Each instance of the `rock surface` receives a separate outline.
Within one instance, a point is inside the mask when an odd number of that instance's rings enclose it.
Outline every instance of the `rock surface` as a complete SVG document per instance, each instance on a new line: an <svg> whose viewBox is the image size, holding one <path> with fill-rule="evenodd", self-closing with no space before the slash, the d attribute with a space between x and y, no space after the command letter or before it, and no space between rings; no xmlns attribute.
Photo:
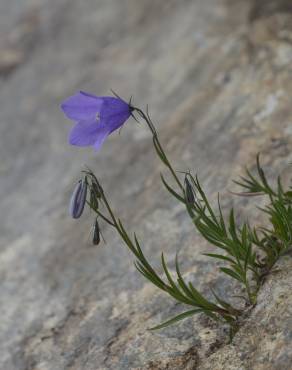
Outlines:
<svg viewBox="0 0 292 370"><path fill-rule="evenodd" d="M245 164L253 168L256 153L261 151L263 163L269 175L281 174L289 182L291 174L292 149L292 9L290 1L252 0L171 0L162 2L158 0L35 0L0 2L0 220L0 274L1 278L0 369L10 370L199 369L266 369L292 369L292 297L292 257L288 255L281 260L278 273L270 276L260 293L257 305L230 345L223 329L199 316L187 320L176 326L152 333L145 329L184 309L146 282L133 268L133 258L113 231L102 227L107 244L97 248L90 246L91 214L76 222L67 217L67 204L74 183L85 163L92 168L101 180L114 207L129 229L138 232L145 253L158 268L162 249L172 267L175 254L179 251L182 268L201 292L208 294L212 286L222 295L237 289L218 275L218 266L205 258L201 253L212 250L193 230L185 211L162 189L158 174L163 169L155 157L147 129L130 120L119 135L114 135L97 155L90 149L77 149L67 145L67 133L71 123L65 120L59 109L59 102L79 89L102 95L113 89L126 99L133 94L135 104L142 106L148 104L165 146L177 169L184 170L190 168L197 172L208 193L215 197L220 190L224 208L234 203L239 215L257 217L255 210L247 200L231 199L226 190Z"/></svg>

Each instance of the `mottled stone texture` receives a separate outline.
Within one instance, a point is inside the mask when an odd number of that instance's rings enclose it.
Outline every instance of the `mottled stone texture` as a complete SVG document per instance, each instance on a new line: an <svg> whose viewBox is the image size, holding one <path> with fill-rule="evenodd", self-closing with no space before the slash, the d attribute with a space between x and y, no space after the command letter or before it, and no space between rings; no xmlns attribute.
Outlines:
<svg viewBox="0 0 292 370"><path fill-rule="evenodd" d="M166 149L178 170L192 169L197 172L208 193L214 198L220 190L224 209L234 203L238 215L258 220L258 212L247 199L231 199L226 190L233 187L231 179L241 173L244 165L254 168L255 154L261 151L263 164L270 176L281 174L288 183L291 177L292 117L292 1L250 0L84 0L5 0L0 2L0 220L0 301L0 370L85 370L230 369L292 369L292 297L292 256L286 255L279 264L279 272L270 276L259 294L258 304L239 331L232 345L228 345L225 329L200 316L189 319L176 326L152 334L145 329L184 309L144 280L133 268L133 258L116 235L104 225L103 230L107 243L97 248L89 246L92 215L87 214L79 221L71 220L67 213L68 198L81 168L86 164L93 169L101 180L114 207L129 229L138 232L146 255L158 269L162 249L173 269L174 254L179 250L182 270L202 292L208 295L212 286L225 298L239 290L218 273L218 264L207 260L201 253L214 250L194 232L184 209L167 194L160 184L159 173L163 168L153 153L150 136L146 128L130 120L119 135L112 136L100 153L71 147L66 144L70 124L59 111L59 102L80 88L98 94L108 94L111 87L126 99L133 94L135 104L144 106L148 103Z"/></svg>

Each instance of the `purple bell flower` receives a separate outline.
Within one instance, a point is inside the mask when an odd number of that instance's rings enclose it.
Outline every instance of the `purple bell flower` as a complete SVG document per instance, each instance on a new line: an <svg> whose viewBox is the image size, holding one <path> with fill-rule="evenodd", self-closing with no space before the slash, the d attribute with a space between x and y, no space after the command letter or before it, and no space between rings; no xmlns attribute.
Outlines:
<svg viewBox="0 0 292 370"><path fill-rule="evenodd" d="M71 145L82 146L92 146L98 151L107 137L114 131L120 128L131 115L132 109L130 105L121 99L116 97L98 97L81 91L75 95L68 98L61 104L61 108L68 118L76 122L69 135L69 142Z"/></svg>

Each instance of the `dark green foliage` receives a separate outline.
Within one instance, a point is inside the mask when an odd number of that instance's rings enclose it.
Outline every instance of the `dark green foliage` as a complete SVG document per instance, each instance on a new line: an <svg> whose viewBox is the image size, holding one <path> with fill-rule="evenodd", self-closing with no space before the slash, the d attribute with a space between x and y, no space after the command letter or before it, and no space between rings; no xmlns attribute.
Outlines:
<svg viewBox="0 0 292 370"><path fill-rule="evenodd" d="M211 204L198 179L189 172L185 173L182 180L173 168L164 151L153 123L147 111L145 114L141 109L132 107L133 112L135 112L145 121L153 136L153 143L155 151L173 179L177 188L172 187L161 173L161 181L170 194L184 206L193 223L196 230L216 249L216 253L205 253L206 256L216 259L225 265L219 267L219 271L238 282L246 292L241 296L250 307L256 304L257 293L265 278L272 269L279 257L291 247L292 237L292 187L285 191L279 178L275 189L270 185L260 164L259 155L257 157L257 174L253 175L250 171L246 169L246 175L234 182L243 188L244 192L232 194L250 197L255 196L268 196L269 203L261 209L269 217L270 225L256 228L250 226L248 220L238 226L233 207L229 212L228 217L224 217L221 207L219 194L215 209ZM202 313L211 318L229 325L231 340L239 327L239 320L243 312L221 298L213 290L214 302L207 299L197 290L191 282L186 281L181 273L177 256L175 263L175 273L171 272L162 252L161 257L161 266L164 276L157 273L143 252L135 232L131 237L120 220L115 215L98 180L90 170L85 171L90 194L87 203L100 219L106 222L116 230L126 245L136 258L135 265L138 271L148 280L171 297L189 308L184 312L151 329L160 329L198 313ZM99 244L99 225L96 218L95 229L98 233L97 241Z"/></svg>
<svg viewBox="0 0 292 370"><path fill-rule="evenodd" d="M178 257L175 262L176 277L173 277L168 267L163 254L161 256L161 264L165 277L164 279L157 273L148 261L143 252L135 232L132 238L127 232L121 221L117 219L112 210L102 188L94 174L90 170L86 171L90 192L90 196L91 201L88 203L91 209L95 211L102 219L115 228L127 246L136 258L135 265L138 271L147 279L157 287L165 292L177 301L186 305L194 308L179 315L163 324L151 329L152 330L164 327L193 314L204 312L208 316L217 321L223 321L231 325L236 325L240 312L234 308L229 304L222 301L216 296L217 303L210 302L200 293L195 288L192 283L184 280L179 267ZM100 195L98 198L100 206L104 208L109 215L105 216L104 211L94 208L97 200L91 199L97 197L95 190L96 186L99 190Z"/></svg>
<svg viewBox="0 0 292 370"><path fill-rule="evenodd" d="M246 178L242 177L240 182L235 181L238 185L243 186L246 192L242 194L261 195L268 196L269 202L265 207L259 209L268 215L270 223L270 227L260 227L250 232L250 238L252 242L262 253L262 257L258 264L261 269L261 275L265 276L271 269L277 261L280 255L284 253L291 247L292 237L292 196L291 187L286 192L283 188L280 177L278 177L277 184L275 190L268 182L259 161L259 154L257 157L257 176L252 176L248 170L246 173Z"/></svg>
<svg viewBox="0 0 292 370"><path fill-rule="evenodd" d="M206 255L224 262L228 266L220 267L220 271L242 284L245 288L247 301L251 305L256 304L256 297L260 286L263 282L265 277L277 261L280 255L286 251L291 245L292 237L292 186L285 193L279 177L276 190L272 188L260 164L259 154L256 159L257 175L254 175L246 168L246 176L242 176L239 181L233 181L243 188L244 192L235 194L249 197L263 195L268 196L270 203L261 210L269 215L271 227L251 228L248 222L244 222L240 227L236 225L234 209L230 210L228 219L224 219L221 208L219 196L217 210L213 209L199 181L197 176L193 176L190 172L184 174L184 185L177 175L167 157L159 140L157 132L147 110L147 115L141 110L136 108L137 112L146 123L153 135L154 146L156 153L171 175L178 186L178 190L172 187L161 173L161 179L163 184L172 196L185 205L187 211L197 231L211 244L222 251L218 253L206 253Z"/></svg>

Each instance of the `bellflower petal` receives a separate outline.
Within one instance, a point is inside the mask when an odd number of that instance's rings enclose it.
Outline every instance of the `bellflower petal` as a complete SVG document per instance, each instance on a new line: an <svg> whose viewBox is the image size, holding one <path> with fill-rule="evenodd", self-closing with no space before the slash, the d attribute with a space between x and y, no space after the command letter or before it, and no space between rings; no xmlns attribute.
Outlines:
<svg viewBox="0 0 292 370"><path fill-rule="evenodd" d="M103 103L103 99L83 92L80 92L68 98L61 104L61 108L67 117L75 121L86 120L91 118L94 119L98 113L99 113Z"/></svg>
<svg viewBox="0 0 292 370"><path fill-rule="evenodd" d="M98 122L90 120L91 121L82 121L77 123L71 130L69 136L69 142L71 145L82 146L87 146L94 145L94 144L98 138L100 129L103 129Z"/></svg>
<svg viewBox="0 0 292 370"><path fill-rule="evenodd" d="M111 117L113 116L117 116L121 114L126 113L130 116L131 112L130 109L129 104L122 100L122 99L111 97L102 97L103 102L101 112L101 116L105 118Z"/></svg>
<svg viewBox="0 0 292 370"><path fill-rule="evenodd" d="M94 144L94 148L97 152L100 149L103 143L108 136L109 136L110 132L105 128L103 130L99 130L99 131L98 135Z"/></svg>
<svg viewBox="0 0 292 370"><path fill-rule="evenodd" d="M103 123L110 129L110 133L117 129L121 127L130 116L131 112L129 105L127 103L120 99L109 97L103 97L103 102L100 114L100 118Z"/></svg>

